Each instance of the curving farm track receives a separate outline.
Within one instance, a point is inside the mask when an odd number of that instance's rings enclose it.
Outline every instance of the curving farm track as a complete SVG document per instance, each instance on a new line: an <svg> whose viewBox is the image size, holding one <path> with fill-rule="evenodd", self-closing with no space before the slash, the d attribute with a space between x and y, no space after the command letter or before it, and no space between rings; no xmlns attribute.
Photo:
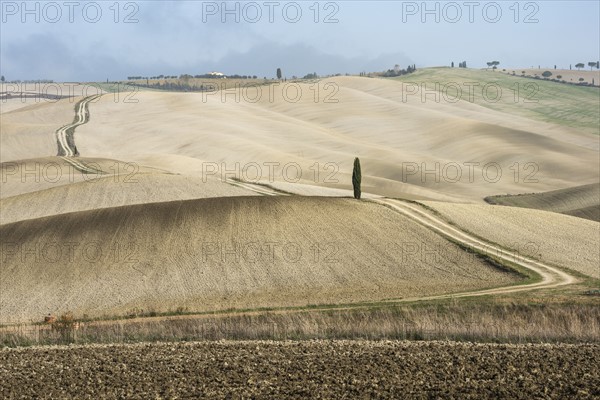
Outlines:
<svg viewBox="0 0 600 400"><path fill-rule="evenodd" d="M495 244L476 237L454 226L423 208L410 202L387 198L377 198L368 200L398 212L440 235L460 244L465 247L486 254L490 254L505 263L515 264L540 276L538 281L531 283L480 290L432 296L386 300L389 303L423 301L450 298L471 297L495 294L502 294L557 287L577 283L579 279L560 269L553 266L525 256L513 253ZM87 97L78 103L76 109L76 117L73 123L64 126L57 131L57 139L59 146L59 154L65 160L81 171L91 173L103 172L91 168L76 159L77 151L72 140L73 129L89 121L89 103L99 98L101 95ZM226 183L250 190L264 196L288 195L269 186L236 180L226 179ZM174 318L157 316L136 318L136 320L144 320L168 318ZM228 313L226 315L253 314L253 311ZM197 318L198 314L174 317L176 318ZM353 308L352 304L332 308L342 309ZM293 312L296 310L285 310L281 309L273 312ZM312 307L314 311L321 307ZM102 322L96 320L95 324Z"/></svg>
<svg viewBox="0 0 600 400"><path fill-rule="evenodd" d="M75 128L88 122L89 120L89 103L94 101L101 97L102 93L98 95L88 96L76 104L74 121L58 129L56 132L58 147L58 156L62 156L73 157L79 155L73 141L73 136Z"/></svg>
<svg viewBox="0 0 600 400"><path fill-rule="evenodd" d="M506 262L516 264L539 275L542 279L533 283L507 286L489 289L422 297L411 297L375 302L379 303L402 303L454 298L474 297L497 294L503 294L558 287L579 282L579 279L555 267L509 251L497 245L487 242L459 229L438 217L425 211L419 207L408 202L394 199L383 198L381 199L369 200L403 214L437 233L462 245L486 254L490 254ZM174 320L215 317L212 314L187 315L128 318L128 322L137 322L154 321L167 319ZM268 186L258 185L252 183L235 181L227 179L227 183L234 184L267 196L282 195L276 189L269 190ZM323 310L346 310L354 308L368 307L368 302L358 305L342 305L338 307L324 306L312 306L309 311L316 312ZM257 315L262 311L233 311L217 315L224 316ZM279 309L268 311L274 314L282 314L300 312L306 312L305 308L296 308L292 309ZM93 321L90 325L114 324L114 320L108 321Z"/></svg>
<svg viewBox="0 0 600 400"><path fill-rule="evenodd" d="M502 294L544 288L550 288L572 284L578 282L577 278L557 268L522 255L506 250L495 244L483 241L468 233L463 231L441 219L408 202L392 199L383 199L381 200L371 200L377 203L382 204L413 219L422 225L445 237L458 242L467 247L487 254L491 254L503 261L516 264L539 275L542 279L535 283L462 293L422 298L425 299L478 296L490 294Z"/></svg>
<svg viewBox="0 0 600 400"><path fill-rule="evenodd" d="M505 262L516 264L539 275L542 279L533 283L507 286L489 289L422 297L410 297L381 301L375 303L402 303L455 298L473 297L497 294L503 294L557 287L577 283L579 279L555 267L524 256L513 253L497 245L482 240L451 225L447 222L425 211L418 206L401 200L383 198L381 199L369 200L403 214L437 233L464 246L498 258ZM144 322L149 321L191 319L215 317L214 314L187 315L144 317L139 317L126 320L130 322ZM246 182L233 181L228 179L227 183L238 185L266 196L280 195L275 189L269 190L268 186L258 185ZM327 306L313 306L308 311L317 312L322 310L337 311L357 308L368 307L368 302L357 305L342 305L337 307ZM217 315L224 316L258 315L262 311L233 311ZM268 312L275 314L286 314L307 311L303 308L295 308L293 309L276 309ZM89 325L97 325L114 324L114 320L90 322Z"/></svg>
<svg viewBox="0 0 600 400"><path fill-rule="evenodd" d="M89 104L94 101L100 98L102 94L89 96L76 103L75 110L75 116L74 121L60 128L56 132L56 136L58 147L58 156L78 170L84 173L98 174L102 174L102 171L89 167L82 162L75 159L79 154L74 143L74 131L79 126L85 124L89 121Z"/></svg>
<svg viewBox="0 0 600 400"><path fill-rule="evenodd" d="M487 242L461 230L438 217L409 202L395 199L383 198L368 200L387 207L408 217L431 230L466 247L486 254L490 254L504 262L516 264L525 269L539 275L541 279L535 283L516 285L483 290L415 298L407 298L391 301L398 302L429 300L451 298L480 296L492 294L504 294L544 288L552 288L577 283L579 279L560 269L533 259L507 250L495 244ZM243 182L243 187L264 195L276 195L275 191L265 193L265 186Z"/></svg>

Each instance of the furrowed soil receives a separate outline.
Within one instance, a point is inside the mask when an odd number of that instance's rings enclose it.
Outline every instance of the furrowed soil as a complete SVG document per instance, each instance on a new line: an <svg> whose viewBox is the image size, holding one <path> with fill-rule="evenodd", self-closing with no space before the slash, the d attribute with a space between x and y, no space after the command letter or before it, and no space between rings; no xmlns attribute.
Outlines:
<svg viewBox="0 0 600 400"><path fill-rule="evenodd" d="M305 94L291 104L280 88L271 87L273 95L265 88L257 102L225 100L218 94L139 91L136 96L143 108L136 103L115 103L112 96L106 95L90 106L91 120L77 129L77 149L86 157L108 157L156 167L152 161L168 156L174 161L168 170L189 174L202 173L202 162L214 163L231 170L238 164L241 170L255 163L262 167L258 175L263 181L316 183L336 189L351 189L352 161L358 153L362 164L363 192L391 197L452 201L482 202L483 197L495 194L549 191L598 182L598 92L596 88L580 87L514 77L488 71L442 68L422 69L401 79L374 79L358 77L334 77L318 82L300 82L297 87ZM423 101L422 93L409 94L414 87L453 83L465 89L466 82L477 82L481 87L492 82L501 86L504 93L512 93L515 86L534 82L539 85L539 96L536 103L515 103L513 94L503 96L496 104L486 101L479 93L471 102L466 92L460 101ZM317 86L326 97L328 86L339 88L331 101L316 101L312 94ZM503 172L492 185L486 177L488 163L497 163ZM535 163L535 185L524 182L527 162ZM520 178L516 179L510 167L516 163L515 155L536 155L528 160L520 159ZM298 176L288 176L292 171L283 170L291 162L298 163ZM460 172L455 179L446 167L458 164ZM424 171L439 168L437 179L423 175ZM466 166L467 162L474 162L472 175ZM265 163L274 165L272 175Z"/></svg>
<svg viewBox="0 0 600 400"><path fill-rule="evenodd" d="M468 253L405 216L379 205L352 199L291 196L243 196L133 205L70 213L0 225L1 244L0 323L37 321L49 313L60 314L71 310L76 316L128 315L134 309L168 312L183 307L195 312L268 307L306 306L313 304L340 304L405 297L415 297L505 286L519 282L521 276L495 267ZM63 246L68 243L76 249L99 249L92 257L82 251L65 251Z"/></svg>
<svg viewBox="0 0 600 400"><path fill-rule="evenodd" d="M485 199L488 203L493 204L527 208L537 209L561 213L600 222L600 183L583 185L565 189L547 192L513 195L490 196Z"/></svg>
<svg viewBox="0 0 600 400"><path fill-rule="evenodd" d="M7 349L0 351L0 398L75 398L86 399L109 398L262 398L452 398L461 399L480 398L521 399L544 398L592 399L600 397L600 371L597 367L600 345L500 345L445 342L349 341L270 342L222 342L172 343L125 345Z"/></svg>
<svg viewBox="0 0 600 400"><path fill-rule="evenodd" d="M600 226L597 222L549 212L541 210L528 209L513 207L470 204L453 204L438 202L424 202L424 204L438 212L441 216L462 229L500 245L541 261L568 268L596 279L600 278Z"/></svg>

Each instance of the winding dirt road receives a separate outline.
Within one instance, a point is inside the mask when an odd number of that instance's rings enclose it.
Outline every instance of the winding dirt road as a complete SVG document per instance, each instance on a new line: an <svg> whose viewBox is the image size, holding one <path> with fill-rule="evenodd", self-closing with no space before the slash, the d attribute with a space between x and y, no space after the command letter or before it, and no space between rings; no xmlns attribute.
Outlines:
<svg viewBox="0 0 600 400"><path fill-rule="evenodd" d="M505 262L516 264L540 276L541 280L529 284L515 285L491 289L409 299L402 299L402 301L439 299L444 298L480 296L490 294L500 294L524 291L536 289L557 287L572 284L578 282L577 278L555 267L516 253L508 251L497 245L478 238L451 225L447 222L417 206L406 201L384 198L368 200L389 208L410 218L431 230L466 247L495 257ZM73 122L62 127L56 132L59 147L65 155L64 159L83 171L93 173L102 172L90 168L72 158L78 153L75 146L70 144L75 128L89 122L89 103L94 101L103 95L87 96L76 105L76 117ZM227 183L267 196L288 195L268 186L236 180L226 179Z"/></svg>
<svg viewBox="0 0 600 400"><path fill-rule="evenodd" d="M535 282L488 289L431 296L395 299L375 302L378 303L396 303L424 301L440 299L471 297L495 294L504 294L548 288L553 288L577 283L579 279L558 268L508 250L463 231L423 208L411 202L386 198L376 198L367 200L381 205L402 214L429 229L447 238L475 251L492 256L504 262L516 264L525 269L538 275L542 278ZM90 168L77 161L75 157L76 149L69 144L67 130L86 123L89 119L88 104L100 96L89 96L78 104L76 118L74 122L63 127L57 131L57 138L60 146L66 155L63 159L82 171L93 173L102 172ZM266 185L262 185L230 179L225 179L226 183L250 190L264 196L289 195ZM192 315L141 317L126 320L132 322L168 319L185 319L192 318L215 317L213 313ZM311 307L310 311L331 310L344 310L366 306L362 304L357 306L347 305L336 307L327 306L319 307ZM215 315L226 316L259 314L259 311L249 311L239 312L235 311ZM306 311L304 308L273 310L270 313L285 313ZM111 324L118 320L93 321L89 325Z"/></svg>
<svg viewBox="0 0 600 400"><path fill-rule="evenodd" d="M418 206L404 201L391 199L370 200L388 207L409 217L424 226L445 237L460 243L464 246L495 257L507 262L516 264L539 275L542 279L537 282L527 284L461 293L423 298L423 300L456 297L467 297L491 294L500 294L524 291L535 289L558 287L575 283L579 281L577 278L560 269L506 249L492 243L484 241L451 225L442 219L427 212Z"/></svg>
<svg viewBox="0 0 600 400"><path fill-rule="evenodd" d="M72 136L73 136L75 128L88 122L89 120L89 103L96 100L102 96L102 94L97 95L88 96L76 104L76 112L74 121L60 128L56 131L56 135L59 148L59 156L73 157L77 155L77 150L74 145Z"/></svg>
<svg viewBox="0 0 600 400"><path fill-rule="evenodd" d="M58 154L63 160L71 165L76 169L84 173L97 174L103 174L103 172L88 166L74 158L79 155L79 154L74 143L74 133L76 128L81 125L86 124L89 120L89 103L90 103L100 98L102 94L89 96L76 103L75 112L75 117L73 122L63 126L56 131L56 136L58 147Z"/></svg>
<svg viewBox="0 0 600 400"><path fill-rule="evenodd" d="M487 242L459 229L440 218L409 202L393 199L382 198L367 200L387 207L408 217L431 230L466 247L487 255L493 256L505 262L516 264L527 270L539 275L542 279L533 283L507 286L490 289L449 294L414 298L405 298L398 300L391 300L391 302L402 302L478 296L493 294L504 294L546 288L552 288L577 283L579 279L562 270L555 267L503 248L493 243ZM264 195L274 195L279 194L276 190L265 192L266 186L244 182L235 182L243 187Z"/></svg>
<svg viewBox="0 0 600 400"><path fill-rule="evenodd" d="M394 199L383 198L367 200L389 208L406 216L433 231L468 248L476 250L481 253L493 256L503 261L519 265L523 268L539 275L541 279L532 283L507 286L489 289L430 296L384 300L354 305L341 305L337 307L329 305L319 306L313 306L309 309L300 307L291 309L283 308L268 311L273 314L282 314L300 312L338 311L361 308L368 308L370 304L419 302L424 301L454 298L472 297L495 294L503 294L557 287L577 283L579 279L555 267L505 249L492 243L487 242L457 228L440 218L409 202ZM85 323L87 325L108 325L125 321L129 323L155 321L240 316L241 315L258 315L264 311L231 311L233 312L192 314L169 316L154 316L105 320L101 320ZM269 190L268 186L230 180L228 178L228 183L245 188L265 196L282 195L275 189ZM0 332L11 328L1 327Z"/></svg>
<svg viewBox="0 0 600 400"><path fill-rule="evenodd" d="M410 218L424 226L445 237L484 254L490 255L507 262L516 264L539 275L541 279L534 283L514 285L481 290L421 297L411 297L373 302L371 304L416 302L442 299L472 297L496 294L503 294L557 287L577 283L579 279L557 268L505 249L497 245L483 241L451 225L440 218L425 211L421 207L408 202L394 199L382 198L378 199L368 200L389 208ZM234 311L215 314L210 313L168 316L126 318L127 323L132 323L156 321L241 316L259 315L264 311ZM359 305L323 306L313 306L308 309L304 308L282 309L269 310L269 314L285 314L301 312L340 311L353 309L370 308L369 303L363 303ZM228 179L228 183L237 185L264 195L272 196L280 194L276 189L268 190L268 186L258 185L246 182L232 181ZM88 323L90 325L110 325L120 320L102 320Z"/></svg>

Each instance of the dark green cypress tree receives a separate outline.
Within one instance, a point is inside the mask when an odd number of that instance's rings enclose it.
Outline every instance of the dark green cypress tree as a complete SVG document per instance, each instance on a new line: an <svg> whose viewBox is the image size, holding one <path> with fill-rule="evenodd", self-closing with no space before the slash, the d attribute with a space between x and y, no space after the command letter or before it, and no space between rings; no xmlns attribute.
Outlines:
<svg viewBox="0 0 600 400"><path fill-rule="evenodd" d="M354 198L356 199L360 199L361 197L361 168L359 158L355 158L354 163L354 165L352 177L352 181L354 193Z"/></svg>

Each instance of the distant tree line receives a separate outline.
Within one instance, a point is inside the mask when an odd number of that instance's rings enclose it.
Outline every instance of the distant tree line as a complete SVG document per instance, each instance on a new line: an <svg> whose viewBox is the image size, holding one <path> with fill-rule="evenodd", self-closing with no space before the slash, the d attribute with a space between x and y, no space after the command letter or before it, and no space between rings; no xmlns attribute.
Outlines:
<svg viewBox="0 0 600 400"><path fill-rule="evenodd" d="M414 65L410 65L405 69L400 69L397 65L394 69L390 69L382 73L381 76L386 77L395 77L405 75L412 73L416 71L416 65L412 64Z"/></svg>
<svg viewBox="0 0 600 400"><path fill-rule="evenodd" d="M240 75L234 74L236 75L228 75L227 77L231 79L257 79L259 78L255 75Z"/></svg>
<svg viewBox="0 0 600 400"><path fill-rule="evenodd" d="M217 90L218 88L216 85L210 84L190 85L188 82L174 81L146 83L141 83L133 81L130 81L126 84L133 86L144 88L150 88L160 90L170 91L185 92L211 92Z"/></svg>
<svg viewBox="0 0 600 400"><path fill-rule="evenodd" d="M547 70L542 73L541 77L537 74L530 76L526 75L526 71L521 71L521 75L517 75L513 70L511 74L514 76L519 76L525 78L540 80L542 79L554 82L579 86L595 86L595 79L592 79L591 83L585 81L585 79L580 77L577 82L571 82L564 80L562 75L559 74L554 77L556 78L550 78L553 76L552 72Z"/></svg>
<svg viewBox="0 0 600 400"><path fill-rule="evenodd" d="M127 80L147 80L152 79L150 80L163 79L177 79L177 76L170 76L161 75L157 76L153 76L149 77L145 76L129 76L128 75Z"/></svg>
<svg viewBox="0 0 600 400"><path fill-rule="evenodd" d="M39 79L37 80L18 80L8 81L8 83L54 83L54 80L46 79ZM1 82L6 82L6 80L4 76L1 76L0 78Z"/></svg>
<svg viewBox="0 0 600 400"><path fill-rule="evenodd" d="M185 74L178 76L174 75L170 75L146 76L128 76L126 79L130 81L135 80L148 80L173 79L188 80L193 78L198 79L211 79L218 78L241 79L258 79L256 75L237 75L239 74L229 75L217 76L209 74L195 75Z"/></svg>
<svg viewBox="0 0 600 400"><path fill-rule="evenodd" d="M593 70L593 68L600 69L600 62L598 61L592 61L587 64L590 68L590 70ZM579 70L585 67L585 63L578 63L574 66Z"/></svg>

